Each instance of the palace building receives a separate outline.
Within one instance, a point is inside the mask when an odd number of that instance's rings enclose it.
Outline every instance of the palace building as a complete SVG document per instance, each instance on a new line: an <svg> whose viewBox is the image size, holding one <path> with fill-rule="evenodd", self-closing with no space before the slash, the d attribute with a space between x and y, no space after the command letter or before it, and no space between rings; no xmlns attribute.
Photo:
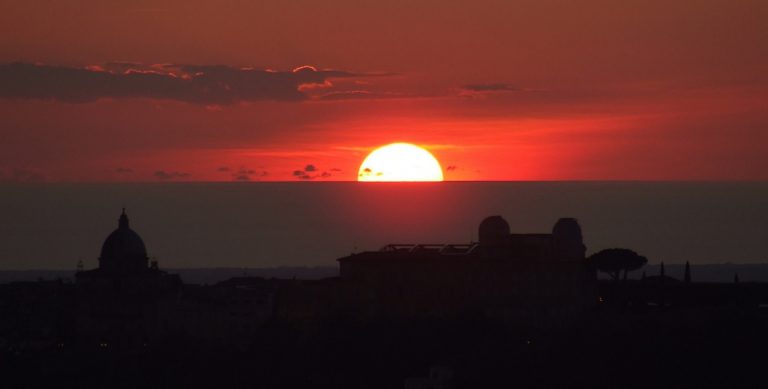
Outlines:
<svg viewBox="0 0 768 389"><path fill-rule="evenodd" d="M501 216L490 216L480 223L478 241L464 244L388 244L378 251L361 252L338 259L341 277L354 304L364 316L435 317L460 314L469 311L480 311L489 316L512 320L536 317L560 317L582 313L597 303L597 282L595 270L586 263L581 229L576 219L566 218L558 220L551 233L513 234L507 222Z"/></svg>

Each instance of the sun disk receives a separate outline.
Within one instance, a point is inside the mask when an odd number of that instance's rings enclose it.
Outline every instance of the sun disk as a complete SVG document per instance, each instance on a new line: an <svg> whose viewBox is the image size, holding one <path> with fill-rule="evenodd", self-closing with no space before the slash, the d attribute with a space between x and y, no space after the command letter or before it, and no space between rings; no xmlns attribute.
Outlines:
<svg viewBox="0 0 768 389"><path fill-rule="evenodd" d="M361 164L358 174L358 181L375 181L382 182L405 181L443 181L443 171L438 161L430 152L423 148L409 143L393 143L378 148L369 154Z"/></svg>

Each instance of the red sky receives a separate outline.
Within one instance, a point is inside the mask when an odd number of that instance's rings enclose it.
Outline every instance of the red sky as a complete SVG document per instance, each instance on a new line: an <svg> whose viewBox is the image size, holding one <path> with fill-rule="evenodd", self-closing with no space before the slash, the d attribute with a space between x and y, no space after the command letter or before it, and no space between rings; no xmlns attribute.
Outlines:
<svg viewBox="0 0 768 389"><path fill-rule="evenodd" d="M360 162L374 147L401 140L429 148L443 164L447 180L764 180L768 177L768 4L765 0L634 1L567 0L317 1L4 1L0 5L0 69L0 181L165 181L298 180L354 180ZM291 72L304 64L318 68Z"/></svg>

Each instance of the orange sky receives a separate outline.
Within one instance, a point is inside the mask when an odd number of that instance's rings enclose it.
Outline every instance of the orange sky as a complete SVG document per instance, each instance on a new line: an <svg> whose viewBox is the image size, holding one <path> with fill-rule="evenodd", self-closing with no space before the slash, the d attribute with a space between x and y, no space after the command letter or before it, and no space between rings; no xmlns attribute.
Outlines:
<svg viewBox="0 0 768 389"><path fill-rule="evenodd" d="M4 1L0 1L0 65L0 113L0 181L165 181L298 180L353 180L364 156L376 146L399 141L421 144L437 155L448 180L768 180L768 3L762 0L640 1L563 0L387 1L144 1L120 2ZM319 69L291 72L304 64Z"/></svg>

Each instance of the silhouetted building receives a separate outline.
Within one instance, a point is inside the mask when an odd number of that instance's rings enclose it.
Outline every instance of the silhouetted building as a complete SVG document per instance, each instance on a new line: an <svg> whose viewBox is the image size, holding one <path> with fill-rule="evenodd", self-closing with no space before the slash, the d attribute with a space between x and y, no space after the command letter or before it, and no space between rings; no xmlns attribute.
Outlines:
<svg viewBox="0 0 768 389"><path fill-rule="evenodd" d="M491 216L482 221L479 227L479 241L466 244L390 244L377 251L362 252L339 259L341 278L349 284L352 303L365 316L403 316L407 317L455 315L467 311L481 311L487 315L508 319L552 316L557 317L580 313L597 303L596 271L586 263L584 246L580 227L575 219L563 218L556 223L551 233L531 234L511 234L509 224L500 216Z"/></svg>
<svg viewBox="0 0 768 389"><path fill-rule="evenodd" d="M175 336L203 340L211 343L243 345L246 341L256 335L261 324L274 317L278 280L270 280L254 277L237 277L209 286L185 285L178 298L161 301L159 320L166 332Z"/></svg>
<svg viewBox="0 0 768 389"><path fill-rule="evenodd" d="M99 258L99 267L93 270L81 271L76 274L76 281L79 286L87 287L106 288L123 293L129 293L136 292L142 289L148 291L157 291L161 289L177 287L180 283L178 276L168 274L158 268L157 262L150 263L144 243L140 235L130 228L128 217L123 209L118 221L118 228L111 233L104 241Z"/></svg>
<svg viewBox="0 0 768 389"><path fill-rule="evenodd" d="M130 228L128 217L124 209L118 220L118 228L111 233L103 243L97 269L78 272L76 276L76 286L78 295L74 329L78 338L96 340L101 347L110 347L135 348L143 346L153 339L163 335L164 329L160 319L159 307L162 299L175 299L181 291L182 285L180 278L176 275L171 275L159 269L155 261L150 266L144 242L138 234Z"/></svg>

